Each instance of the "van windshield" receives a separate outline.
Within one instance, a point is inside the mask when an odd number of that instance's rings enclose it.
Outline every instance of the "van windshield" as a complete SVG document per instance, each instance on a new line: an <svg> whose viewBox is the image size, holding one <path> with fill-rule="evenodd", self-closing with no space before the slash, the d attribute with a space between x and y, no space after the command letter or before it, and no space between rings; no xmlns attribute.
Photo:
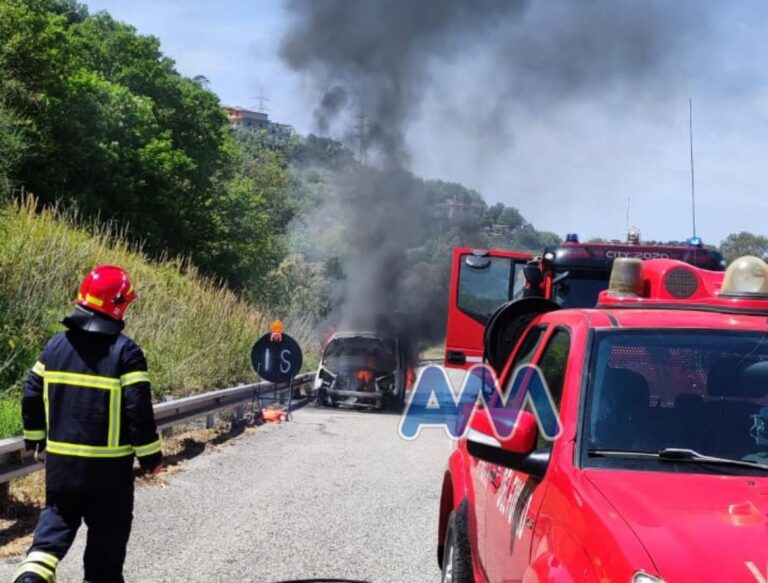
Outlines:
<svg viewBox="0 0 768 583"><path fill-rule="evenodd" d="M330 341L324 350L323 361L324 366L331 372L335 374L352 372L361 369L367 369L381 373L388 373L394 371L397 366L394 342L380 338L359 336L355 337L335 338Z"/></svg>

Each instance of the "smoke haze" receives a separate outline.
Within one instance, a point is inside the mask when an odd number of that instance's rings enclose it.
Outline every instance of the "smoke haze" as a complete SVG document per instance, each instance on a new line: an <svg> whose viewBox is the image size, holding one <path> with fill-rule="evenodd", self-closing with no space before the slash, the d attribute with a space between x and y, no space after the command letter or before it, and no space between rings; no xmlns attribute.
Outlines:
<svg viewBox="0 0 768 583"><path fill-rule="evenodd" d="M698 4L687 0L672 3L659 0L553 0L533 2L518 0L289 0L285 3L292 22L281 46L282 59L312 85L319 95L314 116L318 133L347 136L358 119L358 150L370 165L357 168L338 178L335 200L326 204L342 210L348 254L344 259L345 287L338 295L338 312L342 327L393 331L426 343L437 339L445 313L435 311L432 289L415 298L407 255L408 249L420 243L430 214L429 204L415 193L407 134L429 94L435 103L434 87L447 94L440 107L447 123L478 134L478 141L487 144L486 157L496 148L508 146L514 134L511 111L526 111L535 116L574 100L607 93L639 95L666 91L687 68L708 25ZM472 110L455 106L451 94L468 91L461 78L472 84L477 96ZM454 68L478 63L464 75ZM452 148L449 143L433 145L438 150Z"/></svg>

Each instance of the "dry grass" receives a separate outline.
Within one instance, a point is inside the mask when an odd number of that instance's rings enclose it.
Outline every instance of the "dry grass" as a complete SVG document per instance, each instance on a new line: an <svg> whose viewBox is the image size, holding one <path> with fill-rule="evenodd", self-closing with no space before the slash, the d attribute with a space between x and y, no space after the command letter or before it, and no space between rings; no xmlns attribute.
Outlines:
<svg viewBox="0 0 768 583"><path fill-rule="evenodd" d="M432 346L423 350L420 356L421 359L426 360L430 360L443 359L445 355L445 347L444 343L439 345Z"/></svg>
<svg viewBox="0 0 768 583"><path fill-rule="evenodd" d="M45 496L44 472L35 472L10 483L10 488L8 504L0 517L0 559L17 556L24 553L31 543L33 531L38 517L39 511L44 502Z"/></svg>
<svg viewBox="0 0 768 583"><path fill-rule="evenodd" d="M266 331L274 315L245 302L223 286L199 273L185 260L151 261L104 225L83 226L75 216L52 209L36 211L34 199L30 198L22 204L0 205L0 388L11 388L11 394L0 399L0 437L19 433L18 388L49 336L60 328L59 321L70 309L81 278L97 263L112 263L124 266L136 282L139 298L128 312L126 332L140 344L147 355L154 392L157 398L167 394L178 396L255 380L250 361L250 349L256 339ZM304 322L287 323L287 330L305 347L311 367L315 340L311 328Z"/></svg>

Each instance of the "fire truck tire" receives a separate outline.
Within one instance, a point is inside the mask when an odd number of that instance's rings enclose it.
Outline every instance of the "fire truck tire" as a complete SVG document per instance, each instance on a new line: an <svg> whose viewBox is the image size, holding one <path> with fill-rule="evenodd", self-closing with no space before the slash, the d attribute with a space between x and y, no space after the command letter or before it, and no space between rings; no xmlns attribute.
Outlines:
<svg viewBox="0 0 768 583"><path fill-rule="evenodd" d="M460 507L452 512L448 520L443 558L441 582L446 583L474 583L468 528L467 511L466 503L463 503Z"/></svg>

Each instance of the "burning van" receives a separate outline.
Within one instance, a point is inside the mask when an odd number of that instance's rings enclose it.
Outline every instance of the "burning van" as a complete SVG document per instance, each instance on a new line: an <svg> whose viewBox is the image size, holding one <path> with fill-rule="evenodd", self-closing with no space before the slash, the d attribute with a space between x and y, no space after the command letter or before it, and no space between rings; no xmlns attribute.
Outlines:
<svg viewBox="0 0 768 583"><path fill-rule="evenodd" d="M341 404L360 407L395 410L400 410L403 406L408 374L405 355L397 338L380 336L372 333L357 332L335 333L325 346L314 384L318 404L335 407Z"/></svg>

